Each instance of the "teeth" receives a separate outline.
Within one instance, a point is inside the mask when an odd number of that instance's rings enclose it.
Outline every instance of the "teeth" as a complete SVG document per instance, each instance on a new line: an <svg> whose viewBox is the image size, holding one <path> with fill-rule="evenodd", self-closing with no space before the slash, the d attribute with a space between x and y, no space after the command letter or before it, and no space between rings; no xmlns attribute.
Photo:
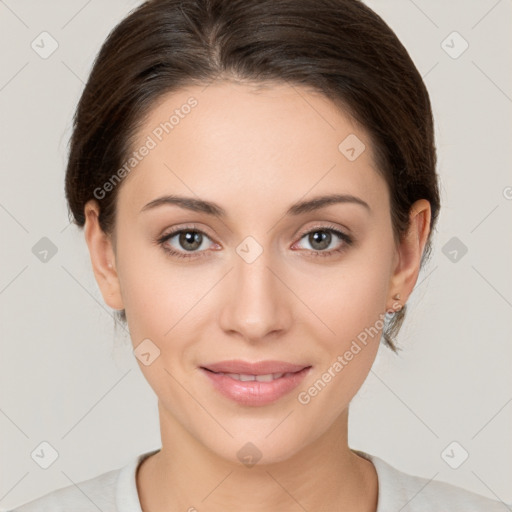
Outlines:
<svg viewBox="0 0 512 512"><path fill-rule="evenodd" d="M220 375L225 375L233 379L245 382L246 381L270 382L276 379L280 378L284 375L289 375L291 374L279 373L260 375L239 374L229 373L225 373L219 372Z"/></svg>
<svg viewBox="0 0 512 512"><path fill-rule="evenodd" d="M269 382L273 381L275 377L274 378L273 374L268 374L264 375L260 375L256 376L256 380L260 382ZM278 375L277 373L276 375Z"/></svg>

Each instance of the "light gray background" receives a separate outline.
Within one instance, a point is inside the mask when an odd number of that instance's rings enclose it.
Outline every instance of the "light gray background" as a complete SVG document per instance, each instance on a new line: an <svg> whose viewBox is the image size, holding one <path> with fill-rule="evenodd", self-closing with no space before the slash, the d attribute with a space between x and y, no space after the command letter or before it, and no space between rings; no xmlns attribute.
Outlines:
<svg viewBox="0 0 512 512"><path fill-rule="evenodd" d="M1 162L0 215L1 230L0 307L2 352L0 374L1 481L0 504L3 511L42 494L126 464L134 455L161 446L155 396L142 376L123 328L114 329L113 319L96 286L82 233L68 222L63 190L67 145L73 112L94 58L108 32L138 3L133 0L54 0L50 1L0 0L0 41L3 61L0 70ZM511 140L512 81L510 72L512 2L508 0L453 1L399 0L380 2L367 2L390 24L409 52L427 83L434 109L442 198L442 207L431 264L423 271L409 303L411 310L398 340L404 351L397 357L382 345L374 367L351 408L350 446L378 455L403 471L455 484L495 499L512 502L512 439L511 312L512 210ZM31 453L45 440L58 450L59 458L45 471L32 460ZM49 58L43 60L30 46L42 31L48 31L60 46ZM458 469L451 469L440 455L455 440L470 454ZM470 45L456 60L446 53L441 43L456 30ZM59 251L44 264L31 250L42 237L48 237ZM454 263L441 251L450 238L457 237L469 250ZM461 47L460 41L448 42L454 52Z"/></svg>

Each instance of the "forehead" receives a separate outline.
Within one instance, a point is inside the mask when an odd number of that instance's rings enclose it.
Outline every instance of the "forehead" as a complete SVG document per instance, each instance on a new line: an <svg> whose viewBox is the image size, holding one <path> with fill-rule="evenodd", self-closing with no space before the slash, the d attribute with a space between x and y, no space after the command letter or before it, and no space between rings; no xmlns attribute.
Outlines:
<svg viewBox="0 0 512 512"><path fill-rule="evenodd" d="M384 180L376 170L370 141L366 132L324 96L297 86L281 84L253 86L229 82L220 82L205 86L192 86L162 97L152 108L139 131L132 150L139 153L119 193L119 200L140 207L163 193L183 193L234 205L261 208L261 204L290 203L305 195L336 192L364 196L365 201L372 203L386 201L387 191Z"/></svg>

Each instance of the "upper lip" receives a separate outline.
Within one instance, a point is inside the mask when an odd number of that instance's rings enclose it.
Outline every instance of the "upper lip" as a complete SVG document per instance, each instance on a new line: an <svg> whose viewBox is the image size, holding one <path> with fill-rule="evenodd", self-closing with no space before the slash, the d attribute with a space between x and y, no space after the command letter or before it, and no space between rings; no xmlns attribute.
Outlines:
<svg viewBox="0 0 512 512"><path fill-rule="evenodd" d="M228 373L254 375L264 375L278 373L282 373L297 372L311 365L294 364L282 361L270 360L255 362L249 362L241 360L230 360L226 361L222 361L205 365L201 367L217 373Z"/></svg>

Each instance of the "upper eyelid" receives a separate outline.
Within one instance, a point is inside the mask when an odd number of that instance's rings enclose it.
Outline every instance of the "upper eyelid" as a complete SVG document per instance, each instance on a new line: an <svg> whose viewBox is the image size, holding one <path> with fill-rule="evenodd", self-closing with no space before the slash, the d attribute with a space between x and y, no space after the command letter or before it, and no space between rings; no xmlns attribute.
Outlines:
<svg viewBox="0 0 512 512"><path fill-rule="evenodd" d="M343 227L337 226L331 223L321 224L315 225L301 232L301 238L306 235L316 231L324 231L339 232L348 237L352 237L351 233L348 229ZM299 233L297 231L297 236Z"/></svg>
<svg viewBox="0 0 512 512"><path fill-rule="evenodd" d="M198 232L207 236L210 238L212 238L205 229L190 225L190 226L184 225L186 226L181 226L177 228L173 228L166 232L158 238L165 238L171 236L173 236L182 232L191 231Z"/></svg>

